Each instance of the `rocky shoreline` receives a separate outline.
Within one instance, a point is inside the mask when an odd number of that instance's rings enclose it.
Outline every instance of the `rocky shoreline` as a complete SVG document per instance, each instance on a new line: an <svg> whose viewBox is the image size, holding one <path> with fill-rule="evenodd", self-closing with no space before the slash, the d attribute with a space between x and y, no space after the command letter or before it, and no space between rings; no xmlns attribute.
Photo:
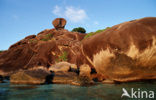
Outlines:
<svg viewBox="0 0 156 100"><path fill-rule="evenodd" d="M69 84L83 86L96 84L96 82L100 82L104 84L110 84L143 80L151 80L156 79L156 17L149 17L126 22L116 25L106 30L94 35L84 39L86 35L78 32L71 32L65 29L64 28L66 24L66 20L62 18L58 18L53 21L54 29L47 29L41 32L36 35L32 35L28 36L22 40L14 44L7 50L0 53L0 82L3 82L4 77L9 76L11 84Z"/></svg>
<svg viewBox="0 0 156 100"><path fill-rule="evenodd" d="M85 86L95 84L95 83L92 78L90 72L91 72L91 68L90 67L86 65L87 66L81 66L80 69L77 69L76 65L68 63L69 62L60 62L48 68L50 69L46 69L43 67L39 67L36 69L22 70L15 73L10 76L10 82L13 84L68 84L81 86Z"/></svg>
<svg viewBox="0 0 156 100"><path fill-rule="evenodd" d="M6 77L0 76L0 81L2 84L3 80L10 80L10 83L13 84L24 84L33 85L50 84L68 84L80 86L88 86L97 84L97 82L99 82L103 84L111 84L115 82L110 80L105 80L100 82L97 78L95 74L96 73L91 74L91 69L88 65L84 65L77 69L77 66L73 64L71 64L67 62L60 62L52 66L47 69L42 66L39 67L34 69L22 70L16 72L12 74L8 77Z"/></svg>

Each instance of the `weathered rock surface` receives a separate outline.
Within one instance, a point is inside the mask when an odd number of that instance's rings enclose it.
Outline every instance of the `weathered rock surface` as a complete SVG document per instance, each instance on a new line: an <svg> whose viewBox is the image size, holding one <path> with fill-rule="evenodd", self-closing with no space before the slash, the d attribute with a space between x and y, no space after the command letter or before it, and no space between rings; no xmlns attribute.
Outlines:
<svg viewBox="0 0 156 100"><path fill-rule="evenodd" d="M79 80L80 84L85 86L86 85L90 85L94 83L92 80L91 73L91 67L89 65L85 64L84 64L80 66L79 71Z"/></svg>
<svg viewBox="0 0 156 100"><path fill-rule="evenodd" d="M96 79L99 81L107 83L115 81L116 82L124 82L140 80L149 79L156 79L156 17L147 17L149 18L144 18L122 23L114 26L110 28L105 31L85 39L83 39L86 34L82 34L75 32L70 32L62 28L60 29L47 29L43 31L36 35L32 35L27 37L20 41L14 44L6 51L0 53L0 75L4 76L8 76L20 70L25 70L36 69L40 66L44 66L47 70L50 66L54 66L56 63L64 61L76 65L76 67L72 66L69 68L76 68L80 69L79 75L76 76L76 72L69 73L68 67L61 69L63 67L57 68L62 72L55 71L54 79L59 80L64 78L58 76L68 76L72 75L76 77L78 76L80 80L87 80L80 82L89 83L92 79ZM90 67L79 68L84 65L86 65ZM70 76L67 80L73 79ZM63 28L65 24L61 24ZM91 73L95 70L94 74ZM58 83L55 81L53 80L54 83ZM23 74L27 77L27 74ZM79 77L83 75L85 77ZM68 83L72 83L71 81Z"/></svg>
<svg viewBox="0 0 156 100"><path fill-rule="evenodd" d="M89 78L92 76L90 76L91 74L91 68L88 66L90 65L84 64L82 66L81 64L79 71L80 69L79 75L81 76L85 76Z"/></svg>
<svg viewBox="0 0 156 100"><path fill-rule="evenodd" d="M54 76L52 80L52 83L59 84L69 84L76 85L80 85L80 83L78 83L78 75L76 73L72 72L54 72L54 74L53 72Z"/></svg>
<svg viewBox="0 0 156 100"><path fill-rule="evenodd" d="M74 70L77 70L77 66L74 64L73 64L66 62L61 62L57 63L49 67L49 70L56 72L63 71L61 72L66 72Z"/></svg>
<svg viewBox="0 0 156 100"><path fill-rule="evenodd" d="M65 61L75 64L77 64L77 58L76 56L77 54L80 50L79 46L81 41L85 35L86 34L76 33L70 32L66 30L59 30L52 29L48 30L45 30L41 32L37 35L36 36L34 35L29 36L18 42L12 45L8 50L1 53L0 56L0 75L7 76L8 76L15 72L19 70L25 70L39 67L40 66L45 66L43 67L48 68L52 65L58 62Z"/></svg>
<svg viewBox="0 0 156 100"><path fill-rule="evenodd" d="M73 72L63 72L59 71L61 72L54 72L53 74L52 83L55 84L68 84L82 86L93 85L94 83L92 80L85 76L79 76L77 73Z"/></svg>
<svg viewBox="0 0 156 100"><path fill-rule="evenodd" d="M105 79L107 80L103 80L102 83L105 84L112 84L116 83L112 80L111 80Z"/></svg>
<svg viewBox="0 0 156 100"><path fill-rule="evenodd" d="M82 86L83 84L83 86L93 84L93 80L92 82L90 75L91 70L89 66L85 65L81 66L80 69L80 73L78 76L78 70L76 65L68 63L69 62L61 62L59 63L58 63L50 67L49 70L53 72L53 74L52 83L59 84L69 84Z"/></svg>
<svg viewBox="0 0 156 100"><path fill-rule="evenodd" d="M133 81L137 80L150 79L156 79L156 18L154 17L149 17L147 18L139 19L127 22L122 23L118 25L116 25L109 29L101 33L95 35L91 37L84 40L82 49L83 49L83 54L90 65L91 66L96 69L97 73L102 75L103 79L105 79L112 80L122 82Z"/></svg>
<svg viewBox="0 0 156 100"><path fill-rule="evenodd" d="M14 84L42 84L46 82L47 81L52 80L50 78L48 79L46 78L52 74L49 72L50 71L39 69L35 69L37 70L23 70L16 73L12 74L10 78L10 82Z"/></svg>

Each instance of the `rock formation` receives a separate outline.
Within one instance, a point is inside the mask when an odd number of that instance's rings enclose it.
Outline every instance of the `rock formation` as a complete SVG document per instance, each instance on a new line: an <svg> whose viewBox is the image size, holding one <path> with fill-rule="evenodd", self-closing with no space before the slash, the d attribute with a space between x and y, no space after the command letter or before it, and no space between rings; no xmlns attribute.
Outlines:
<svg viewBox="0 0 156 100"><path fill-rule="evenodd" d="M105 83L124 82L148 79L156 79L156 17L148 17L144 18L122 23L114 26L101 33L97 34L85 39L83 39L85 35L77 32L71 32L67 30L63 29L66 23L66 21L59 22L59 19L54 21L54 25L55 29L47 29L41 32L36 35L32 35L27 37L20 41L12 45L9 49L5 51L0 54L0 75L5 76L9 76L16 73L20 70L27 71L27 70L38 69L40 65L47 69L51 69L55 72L55 76L52 81L53 83L70 83L74 84L71 79L73 78L68 76L74 76L74 82L77 81L81 81L74 83L85 84L92 83L92 79L98 81ZM68 62L66 68L63 68L58 63L62 62ZM60 66L57 70L55 70L57 66ZM64 78L67 78L65 82ZM74 65L73 67L69 64Z"/></svg>
<svg viewBox="0 0 156 100"><path fill-rule="evenodd" d="M10 82L14 84L43 84L47 81L52 79L54 77L52 77L48 79L47 77L51 75L51 73L49 71L41 69L36 69L38 70L23 70L16 73L12 74L10 78Z"/></svg>
<svg viewBox="0 0 156 100"><path fill-rule="evenodd" d="M52 65L58 62L65 61L75 64L76 64L76 57L74 56L77 52L81 51L79 49L80 42L83 38L85 35L80 33L76 33L70 32L66 30L60 30L58 31L54 29L49 29L51 30L45 30L41 32L38 35L34 36L36 35L29 36L18 42L14 44L6 51L1 53L0 58L0 75L6 76L11 74L21 69L24 70L40 67L38 66L45 66L43 67L48 68Z"/></svg>
<svg viewBox="0 0 156 100"><path fill-rule="evenodd" d="M122 82L133 81L137 80L152 79L156 79L156 18L154 17L147 17L149 18L144 18L131 21L122 23L118 25L116 25L109 29L101 33L95 35L91 37L84 40L82 44L83 54L88 62L89 65L96 69L97 73L102 75L103 79L107 79Z"/></svg>
<svg viewBox="0 0 156 100"><path fill-rule="evenodd" d="M54 76L52 80L52 83L59 84L67 84L76 85L80 86L81 85L78 79L78 75L76 73L72 72L65 72L59 71L61 72L56 72L55 71Z"/></svg>
<svg viewBox="0 0 156 100"><path fill-rule="evenodd" d="M64 28L66 24L66 20L63 18L56 18L52 23L56 30L63 29L64 29Z"/></svg>
<svg viewBox="0 0 156 100"><path fill-rule="evenodd" d="M62 72L75 71L77 70L77 66L74 64L73 64L66 62L61 62L57 63L49 67L49 70L54 72L58 72L62 71Z"/></svg>

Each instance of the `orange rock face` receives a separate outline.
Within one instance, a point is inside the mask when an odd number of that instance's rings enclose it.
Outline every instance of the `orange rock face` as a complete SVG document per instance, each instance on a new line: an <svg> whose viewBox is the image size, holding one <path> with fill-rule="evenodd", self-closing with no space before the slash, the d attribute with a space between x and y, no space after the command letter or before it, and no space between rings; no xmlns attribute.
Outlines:
<svg viewBox="0 0 156 100"><path fill-rule="evenodd" d="M85 39L83 39L86 34L82 34L75 32L71 32L67 30L63 29L66 23L66 22L63 18L60 22L60 18L53 21L54 27L57 29L51 29L42 31L37 35L31 35L20 41L11 46L8 50L1 53L0 56L0 75L10 74L14 71L17 71L21 69L29 69L38 66L43 66L47 68L59 62L64 61L77 65L79 67L84 64L92 68L90 73L92 73L92 70L95 70L94 77L95 79L97 77L101 82L105 79L115 83L115 81L124 82L147 79L156 79L156 17L148 17L144 18L122 23L114 26L111 28L105 31Z"/></svg>
<svg viewBox="0 0 156 100"><path fill-rule="evenodd" d="M59 30L60 29L64 29L64 28L66 24L66 20L63 18L56 18L52 23L55 28L55 29Z"/></svg>
<svg viewBox="0 0 156 100"><path fill-rule="evenodd" d="M76 58L77 60L77 54L80 50L79 49L80 41L82 40L85 35L86 34L83 34L75 32L75 33L68 31L64 29L60 30L52 29L48 29L41 32L37 35L36 36L34 35L29 36L18 42L12 45L8 50L1 53L0 56L0 75L9 75L13 73L15 71L17 71L21 69L30 69L34 68L38 66L43 66L46 68L47 68L56 63L63 61L66 61L75 64L77 63Z"/></svg>
<svg viewBox="0 0 156 100"><path fill-rule="evenodd" d="M86 59L89 63L91 67L92 66L96 69L97 73L102 75L103 77L107 79L112 80L123 82L138 80L147 79L156 79L156 18L154 17L149 17L147 18L139 19L127 22L126 22L116 25L109 29L101 33L95 35L91 37L84 40L82 49Z"/></svg>

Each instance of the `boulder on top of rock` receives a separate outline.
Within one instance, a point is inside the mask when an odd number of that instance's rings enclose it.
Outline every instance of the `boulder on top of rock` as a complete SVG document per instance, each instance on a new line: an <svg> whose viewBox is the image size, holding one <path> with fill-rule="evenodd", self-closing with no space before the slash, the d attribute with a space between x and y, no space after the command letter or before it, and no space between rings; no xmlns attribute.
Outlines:
<svg viewBox="0 0 156 100"><path fill-rule="evenodd" d="M88 76L86 77L90 78L91 68L88 66L90 65L84 64L80 66L80 70L79 75L82 76Z"/></svg>
<svg viewBox="0 0 156 100"><path fill-rule="evenodd" d="M54 19L52 23L56 30L63 29L64 29L64 28L66 24L66 20L63 18L56 18L55 21Z"/></svg>
<svg viewBox="0 0 156 100"><path fill-rule="evenodd" d="M53 65L48 69L55 72L63 71L61 72L68 72L70 69L70 64L67 62L59 62L61 63L57 63Z"/></svg>
<svg viewBox="0 0 156 100"><path fill-rule="evenodd" d="M80 41L84 39L85 34L83 34L75 32L75 33L65 30L65 29L57 31L56 29L47 29L37 34L39 35L32 35L28 36L20 41L14 44L7 50L0 53L0 75L5 76L9 76L16 71L25 69L26 70L32 68L36 68L40 66L47 68L52 65L56 63L58 62L56 61L67 61L70 63L77 65L77 59L79 59L77 56L77 54L81 54L79 53L80 49ZM20 60L20 64L19 62Z"/></svg>
<svg viewBox="0 0 156 100"><path fill-rule="evenodd" d="M5 76L9 76L13 73L18 79L14 82L23 81L20 75L26 75L23 77L29 77L23 82L31 82L34 77L32 78L33 75L26 73L26 71L18 73L25 73L16 75L18 71L21 70L27 70L37 68L40 66L47 68L55 64L59 61L66 61L70 63L77 65L75 66L68 66L63 68L61 67L54 69L55 77L61 75L68 74L72 69L76 69L80 67L80 71L79 76L73 72L69 76L73 74L77 75L82 83L83 84L90 83L90 77L98 80L104 83L110 83L114 81L117 82L123 82L139 80L144 79L156 79L156 17L148 17L150 18L145 18L131 21L122 23L114 26L93 36L84 39L85 34L74 32L74 33L67 30L63 29L66 23L66 22L63 18L60 22L59 18L53 21L54 26L56 29L45 30L36 35L29 36L13 45L7 50L0 53L0 75ZM91 73L92 69L94 69L96 73L95 74ZM45 80L45 76L42 80L37 83L41 83ZM10 81L13 81L13 76ZM43 73L38 73L41 75Z"/></svg>
<svg viewBox="0 0 156 100"><path fill-rule="evenodd" d="M50 67L49 66L49 70L56 72L60 72L61 71L62 72L75 71L77 70L77 66L74 64L73 64L66 62L61 62L57 63L53 65Z"/></svg>

